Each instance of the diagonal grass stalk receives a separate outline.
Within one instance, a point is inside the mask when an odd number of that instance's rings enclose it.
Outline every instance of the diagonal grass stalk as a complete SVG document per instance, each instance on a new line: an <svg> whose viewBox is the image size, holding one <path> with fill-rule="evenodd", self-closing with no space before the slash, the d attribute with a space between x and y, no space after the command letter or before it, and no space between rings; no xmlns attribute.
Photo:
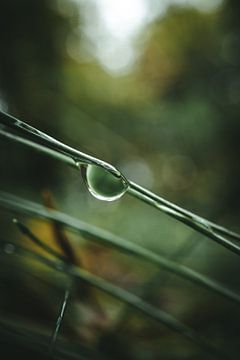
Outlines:
<svg viewBox="0 0 240 360"><path fill-rule="evenodd" d="M44 153L78 169L81 168L85 181L92 177L98 168L101 173L101 177L104 181L109 174L114 185L114 195L108 193L108 189L105 189L105 196L96 191L96 182L93 186L88 186L89 191L98 198L110 201L119 198L126 192L130 195L148 204L192 228L220 244L235 253L240 254L240 247L228 238L240 240L240 235L197 215L174 204L155 194L135 183L125 178L120 171L110 164L87 154L81 152L63 143L4 112L0 111L0 134L13 140L27 145L34 148L39 151ZM109 185L109 177L107 183Z"/></svg>
<svg viewBox="0 0 240 360"><path fill-rule="evenodd" d="M68 302L69 302L70 294L70 289L66 289L64 293L63 301L62 302L55 326L50 340L49 351L49 355L53 355L55 349L56 343L57 338L64 318L64 316Z"/></svg>
<svg viewBox="0 0 240 360"><path fill-rule="evenodd" d="M6 320L0 319L0 337L2 342L1 347L2 354L5 354L5 348L8 353L8 359L10 359L9 350L14 347L13 351L14 353L14 357L19 354L19 349L20 349L22 359L24 356L22 352L24 348L28 359L32 354L32 360L36 355L36 359L40 359L39 355L41 356L41 360L50 360L54 358L54 360L80 360L99 359L103 360L100 354L95 350L91 350L82 344L78 343L71 347L71 348L64 343L59 341L58 345L55 350L54 357L50 356L47 352L49 347L49 337L33 329L29 330L24 327L15 321Z"/></svg>
<svg viewBox="0 0 240 360"><path fill-rule="evenodd" d="M37 238L27 227L17 219L15 217L12 222L16 225L20 232L28 238L35 244L44 250L51 255L52 255L57 258L57 259L66 263L69 261L63 256L54 250L45 243ZM64 292L64 296L62 302L56 322L55 327L52 334L49 346L49 355L53 355L55 348L57 339L64 317L67 305L68 304L71 292L68 284L67 287Z"/></svg>
<svg viewBox="0 0 240 360"><path fill-rule="evenodd" d="M82 235L86 239L115 248L120 251L148 261L178 276L188 280L195 284L215 292L238 304L240 303L240 295L227 287L193 270L157 254L136 244L131 243L120 237L114 235L109 232L81 221L63 213L53 210L49 211L42 206L17 197L0 192L0 206L11 211L30 216L37 217L56 222L65 227Z"/></svg>
<svg viewBox="0 0 240 360"><path fill-rule="evenodd" d="M137 296L106 281L88 272L73 265L67 264L61 261L50 260L43 256L32 251L28 250L21 246L14 244L15 251L18 255L31 258L51 268L68 275L73 279L84 281L94 287L110 295L119 300L120 300L146 315L166 326L166 327L197 344L201 348L216 358L225 360L230 359L229 355L224 353L225 352L193 329L179 321L169 314L149 304ZM3 248L10 243L0 239L0 243Z"/></svg>
<svg viewBox="0 0 240 360"><path fill-rule="evenodd" d="M147 281L137 293L144 300L151 303L155 293L156 293L156 289L158 290L166 286L169 280L171 273L166 273L162 274L159 270L151 279ZM190 239L187 239L184 244L184 245L171 256L171 260L179 262L184 260L184 258L188 257L199 243L200 242L191 242ZM110 332L112 334L117 334L128 321L131 316L130 308L126 307L123 309L118 317L118 319L112 328Z"/></svg>
<svg viewBox="0 0 240 360"><path fill-rule="evenodd" d="M182 208L164 199L140 186L135 183L130 182L131 186L128 192L133 196L146 203L162 211L177 220L187 225L202 234L208 237L236 254L240 255L240 246L221 235L222 234L226 235L231 238L239 240L240 239L240 235L214 223L209 221Z"/></svg>
<svg viewBox="0 0 240 360"><path fill-rule="evenodd" d="M57 252L45 243L43 241L39 240L37 236L36 236L31 232L27 226L26 226L21 222L18 219L14 218L12 222L16 225L20 232L28 238L35 244L44 250L49 254L53 256L62 261L67 262L67 258L61 254Z"/></svg>
<svg viewBox="0 0 240 360"><path fill-rule="evenodd" d="M141 290L141 297L142 297L146 300L147 300L151 299L154 293L156 288L159 289L167 285L170 279L171 275L171 273L166 273L162 274L160 271L151 278L143 287ZM191 242L189 238L187 238L181 248L177 250L174 254L171 255L170 259L175 262L180 263L191 254L196 247L200 245L200 243L195 241L196 242Z"/></svg>

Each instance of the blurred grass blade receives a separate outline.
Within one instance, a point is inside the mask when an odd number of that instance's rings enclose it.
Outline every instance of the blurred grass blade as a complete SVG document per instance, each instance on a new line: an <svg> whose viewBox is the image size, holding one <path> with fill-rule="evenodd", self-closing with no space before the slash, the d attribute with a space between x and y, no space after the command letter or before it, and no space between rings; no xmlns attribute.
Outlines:
<svg viewBox="0 0 240 360"><path fill-rule="evenodd" d="M137 296L98 277L88 272L73 265L65 264L65 263L48 259L43 256L18 245L15 245L15 252L19 255L26 257L29 257L51 268L68 275L76 280L84 281L96 288L110 295L119 300L120 300L146 315L166 326L166 327L190 340L199 346L208 353L219 359L230 359L230 357L206 338L196 332L195 330L184 324L169 314L147 303ZM0 240L3 247L10 243Z"/></svg>
<svg viewBox="0 0 240 360"><path fill-rule="evenodd" d="M35 217L39 217L56 222L82 235L86 239L115 248L122 252L144 259L175 274L192 282L215 292L239 304L240 302L240 295L227 287L209 278L186 267L157 254L136 244L131 243L120 237L114 235L109 232L83 222L70 216L55 210L48 211L42 206L14 196L6 193L0 192L0 206L20 214L26 214Z"/></svg>
<svg viewBox="0 0 240 360"><path fill-rule="evenodd" d="M52 255L57 258L57 259L66 263L69 261L63 256L54 250L42 241L37 238L28 228L27 226L26 226L18 220L17 219L13 219L13 223L18 227L19 231L30 239L33 243L38 245L41 248L45 250L48 254ZM56 341L60 330L61 324L62 324L67 305L69 301L70 294L70 290L66 289L64 293L64 297L62 303L59 313L51 339L49 347L49 355L52 355L54 353Z"/></svg>
<svg viewBox="0 0 240 360"><path fill-rule="evenodd" d="M15 322L0 320L1 354L8 354L7 360L8 359L16 358L25 355L28 360L30 355L32 359L50 360L54 358L48 354L49 338L47 335L37 332L31 329L31 331ZM63 341L59 340L58 345L55 350L54 357L55 360L77 360L102 359L101 355L96 353L96 351L90 349L79 343L71 347L67 346Z"/></svg>
<svg viewBox="0 0 240 360"><path fill-rule="evenodd" d="M14 218L12 222L16 225L20 232L28 238L35 244L44 250L49 254L52 255L58 259L62 261L67 262L68 261L66 257L57 252L45 243L42 241L30 231L28 227L26 226L21 222L18 219Z"/></svg>
<svg viewBox="0 0 240 360"><path fill-rule="evenodd" d="M167 285L171 273L164 273L160 270L149 279L146 284L145 283L138 292L138 296L139 296L146 301L151 303L156 293L156 289L158 290L162 288ZM172 260L180 262L192 252L197 245L199 245L199 242L191 242L190 239L187 239L182 247L176 251L171 257ZM121 312L117 319L119 319L114 326L111 331L112 334L117 334L129 319L131 317L131 313L129 309L125 307Z"/></svg>

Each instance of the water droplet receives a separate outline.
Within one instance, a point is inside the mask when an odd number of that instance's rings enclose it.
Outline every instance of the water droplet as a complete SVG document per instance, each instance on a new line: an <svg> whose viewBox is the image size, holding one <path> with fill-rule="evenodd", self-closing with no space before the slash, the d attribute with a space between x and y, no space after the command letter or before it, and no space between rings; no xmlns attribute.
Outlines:
<svg viewBox="0 0 240 360"><path fill-rule="evenodd" d="M109 166L108 170L102 166L96 165L82 165L81 169L84 180L89 191L92 195L98 199L108 201L113 201L118 199L126 192L129 185L127 181L119 171L114 168Z"/></svg>
<svg viewBox="0 0 240 360"><path fill-rule="evenodd" d="M7 243L4 247L4 252L9 255L13 254L15 250L15 246L13 244L9 243Z"/></svg>

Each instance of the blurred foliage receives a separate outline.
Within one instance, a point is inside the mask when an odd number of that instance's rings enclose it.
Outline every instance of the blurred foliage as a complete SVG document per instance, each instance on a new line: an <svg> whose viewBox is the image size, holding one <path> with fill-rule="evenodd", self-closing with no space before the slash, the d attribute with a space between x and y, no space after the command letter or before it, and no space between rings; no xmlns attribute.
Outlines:
<svg viewBox="0 0 240 360"><path fill-rule="evenodd" d="M141 76L154 90L154 95L164 108L161 115L168 131L172 136L172 143L176 144L178 152L191 157L199 170L200 180L202 173L207 180L208 198L212 184L215 192L214 203L220 205L216 212L221 211L221 207L230 208L234 211L239 210L238 199L238 185L236 180L239 176L236 153L239 153L238 141L234 140L239 135L239 123L236 119L239 105L238 84L239 72L238 55L236 42L237 36L237 30L233 23L229 26L233 10L237 14L238 6L229 2L215 13L204 14L192 8L171 8L166 17L158 21L152 26L143 59ZM224 197L221 195L223 186L225 190ZM212 211L214 207L212 203Z"/></svg>
<svg viewBox="0 0 240 360"><path fill-rule="evenodd" d="M165 14L147 24L138 38L139 56L133 68L127 74L115 76L103 69L96 59L86 55L86 39L83 21L84 3L67 0L10 0L2 0L0 16L0 103L2 108L32 125L81 150L113 163L133 180L172 200L220 223L237 228L240 206L239 196L240 110L240 6L236 0L227 0L209 13L190 6L170 6ZM201 243L183 262L191 267L239 289L236 273L240 269L237 257L200 236L195 235L183 226L128 197L115 203L103 203L91 198L76 172L53 160L2 138L0 143L1 177L1 189L42 201L41 195L44 188L50 189L61 208L77 217L98 225L169 257L186 242ZM122 305L98 295L103 304L104 316L96 304L86 310L86 329L81 322L84 306L76 295L66 319L66 333L102 351L107 358L119 352L119 359L198 359L204 356L193 347L159 326L134 313L125 324L114 324ZM236 308L204 291L171 277L163 289L157 289L153 297L158 305L229 348L236 357L239 312ZM99 249L86 245L81 248L86 260L85 267L122 286L128 284L135 292L155 274L156 270L143 263L134 262L109 250ZM42 295L48 295L39 310L39 318L45 318L48 327L53 323L57 310L51 311L54 307L50 298L57 299L63 287L53 274L39 273L51 283L42 285ZM39 305L39 291L23 276L16 280L17 288L25 287L26 296L36 300L36 309ZM2 214L3 236L18 238L10 226L10 218ZM1 271L1 281L12 297L16 289L6 287L7 261ZM43 225L32 226L50 244L50 238ZM94 13L88 19L89 24L94 23ZM16 270L9 278L19 276ZM22 304L19 311L25 315ZM73 319L78 323L72 328Z"/></svg>

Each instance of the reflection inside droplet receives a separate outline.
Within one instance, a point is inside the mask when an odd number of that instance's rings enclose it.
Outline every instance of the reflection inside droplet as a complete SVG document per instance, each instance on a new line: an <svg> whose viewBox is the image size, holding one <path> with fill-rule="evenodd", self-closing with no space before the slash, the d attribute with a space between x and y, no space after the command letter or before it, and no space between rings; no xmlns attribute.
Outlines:
<svg viewBox="0 0 240 360"><path fill-rule="evenodd" d="M7 243L4 247L4 252L9 255L13 254L15 250L15 246L13 244L9 243Z"/></svg>
<svg viewBox="0 0 240 360"><path fill-rule="evenodd" d="M120 172L116 171L117 172L108 170L101 166L95 165L82 165L81 169L83 177L88 189L93 196L101 200L109 201L113 201L119 199L126 191L128 187L128 183L126 179L122 176Z"/></svg>

